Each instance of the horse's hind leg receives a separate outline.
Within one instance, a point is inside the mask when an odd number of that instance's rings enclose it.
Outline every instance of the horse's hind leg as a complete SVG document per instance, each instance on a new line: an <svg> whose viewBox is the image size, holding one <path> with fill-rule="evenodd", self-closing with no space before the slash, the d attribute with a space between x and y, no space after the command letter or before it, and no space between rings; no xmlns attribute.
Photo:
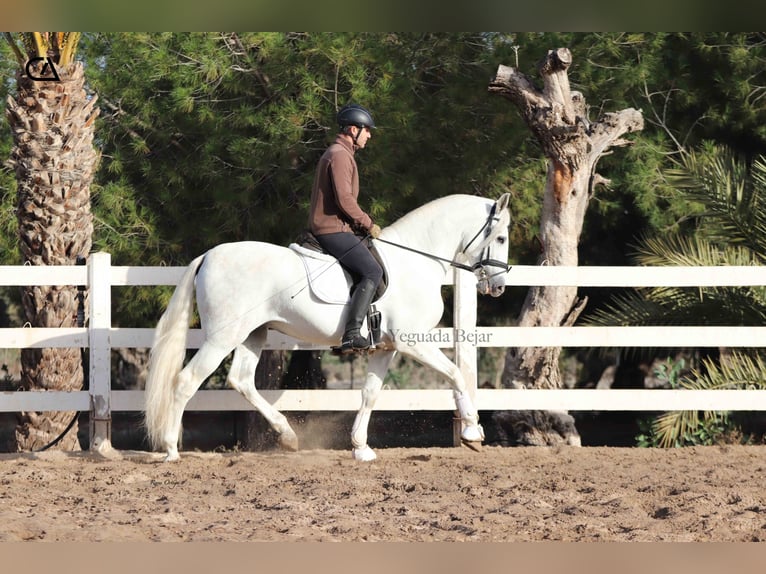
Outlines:
<svg viewBox="0 0 766 574"><path fill-rule="evenodd" d="M362 403L354 421L351 438L353 448L352 453L355 460L364 461L371 461L376 458L376 454L367 444L369 420L377 397L382 387L383 381L391 361L395 355L395 351L377 351L369 357L366 382L362 390Z"/></svg>
<svg viewBox="0 0 766 574"><path fill-rule="evenodd" d="M178 448L178 442L180 438L182 417L186 405L207 377L209 377L228 354L231 349L225 349L204 343L188 363L177 376L177 382L174 393L172 410L168 427L163 439L167 455L165 460L169 462L179 459Z"/></svg>
<svg viewBox="0 0 766 574"><path fill-rule="evenodd" d="M236 347L228 377L229 384L246 398L264 417L279 435L280 444L285 450L298 451L298 438L284 415L276 409L257 392L254 379L256 368L260 357L261 349L265 341L266 329L259 329L250 336L243 344Z"/></svg>

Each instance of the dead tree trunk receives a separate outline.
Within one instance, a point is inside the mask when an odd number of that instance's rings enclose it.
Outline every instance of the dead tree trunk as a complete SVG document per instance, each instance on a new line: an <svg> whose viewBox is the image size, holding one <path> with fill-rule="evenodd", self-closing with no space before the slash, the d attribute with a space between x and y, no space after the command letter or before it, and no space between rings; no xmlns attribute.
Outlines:
<svg viewBox="0 0 766 574"><path fill-rule="evenodd" d="M567 71L572 61L571 52L565 48L549 51L538 67L544 87L540 90L523 74L513 68L501 65L489 87L490 92L502 95L517 106L524 120L541 145L548 162L539 235L542 246L539 265L574 266L578 264L578 244L588 203L597 185L609 183L595 172L597 161L611 148L630 144L622 135L643 129L643 118L640 111L630 108L614 113L608 113L595 122L588 121L584 96L570 89ZM571 416L566 413L508 411L495 416L512 443L539 445L565 443L579 445L580 441ZM578 298L576 286L536 286L529 289L518 322L519 326L567 326L573 324L585 306L588 298ZM562 383L558 362L561 348L517 348L508 350L502 380L503 387L560 388Z"/></svg>

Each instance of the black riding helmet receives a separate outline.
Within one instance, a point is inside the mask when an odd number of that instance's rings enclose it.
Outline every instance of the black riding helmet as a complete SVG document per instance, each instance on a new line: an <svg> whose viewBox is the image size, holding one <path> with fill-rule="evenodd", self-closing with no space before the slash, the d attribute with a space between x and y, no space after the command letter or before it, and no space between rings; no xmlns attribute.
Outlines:
<svg viewBox="0 0 766 574"><path fill-rule="evenodd" d="M372 129L376 127L371 114L367 109L357 104L349 104L342 107L337 114L337 122L341 128L352 125L356 126L360 128L365 127Z"/></svg>

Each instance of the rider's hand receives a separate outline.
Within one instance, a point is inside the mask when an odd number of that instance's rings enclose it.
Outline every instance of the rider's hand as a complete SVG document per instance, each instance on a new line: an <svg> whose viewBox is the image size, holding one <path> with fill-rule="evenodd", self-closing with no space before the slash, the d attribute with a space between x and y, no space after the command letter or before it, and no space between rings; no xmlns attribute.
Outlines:
<svg viewBox="0 0 766 574"><path fill-rule="evenodd" d="M378 238L381 232L381 227L376 224L374 224L370 227L369 232L370 236L374 239Z"/></svg>

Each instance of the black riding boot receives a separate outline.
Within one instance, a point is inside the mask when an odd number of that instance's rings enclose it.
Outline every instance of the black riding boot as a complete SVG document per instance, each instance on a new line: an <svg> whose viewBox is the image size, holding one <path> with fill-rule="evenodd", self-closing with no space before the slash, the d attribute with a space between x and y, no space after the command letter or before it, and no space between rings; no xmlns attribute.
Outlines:
<svg viewBox="0 0 766 574"><path fill-rule="evenodd" d="M368 349L370 345L369 339L361 336L360 329L364 319L368 312L370 304L376 291L377 286L369 279L362 279L356 287L349 304L349 312L342 341L341 346L334 349L342 353Z"/></svg>

